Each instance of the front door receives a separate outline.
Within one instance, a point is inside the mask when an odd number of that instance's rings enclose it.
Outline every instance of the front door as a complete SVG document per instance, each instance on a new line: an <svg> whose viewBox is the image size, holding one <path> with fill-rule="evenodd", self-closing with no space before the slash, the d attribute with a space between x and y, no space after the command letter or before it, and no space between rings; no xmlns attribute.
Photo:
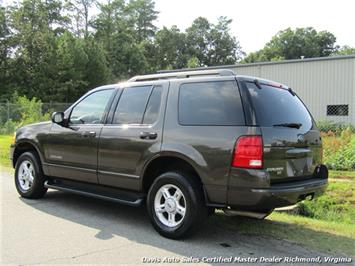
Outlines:
<svg viewBox="0 0 355 266"><path fill-rule="evenodd" d="M82 98L69 112L68 116L68 126L64 127L53 123L48 141L46 156L46 160L49 164L48 165L51 176L71 179L86 182L97 183L97 154L98 142L103 124L114 89L111 88L95 91Z"/></svg>
<svg viewBox="0 0 355 266"><path fill-rule="evenodd" d="M112 111L110 123L104 124L101 134L98 155L98 175L99 183L101 184L134 190L139 190L140 184L140 175L145 163L156 154L160 152L161 146L165 104L168 91L169 82L165 81L154 82L148 83L144 82L126 87L116 101L116 106Z"/></svg>

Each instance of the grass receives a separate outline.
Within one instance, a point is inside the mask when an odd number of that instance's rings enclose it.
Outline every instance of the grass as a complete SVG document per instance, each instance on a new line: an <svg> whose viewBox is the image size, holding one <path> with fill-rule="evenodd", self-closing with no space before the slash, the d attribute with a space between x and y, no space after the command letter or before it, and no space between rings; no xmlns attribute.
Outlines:
<svg viewBox="0 0 355 266"><path fill-rule="evenodd" d="M285 240L322 252L333 254L342 254L350 256L355 256L355 225L336 222L325 221L304 217L275 212L264 220L258 220L240 217L228 217L218 210L217 215L211 217L212 222L218 226L230 230L236 231L242 234L251 235L266 236Z"/></svg>
<svg viewBox="0 0 355 266"><path fill-rule="evenodd" d="M329 184L326 193L318 198L312 201L306 201L302 202L298 205L299 209L299 214L305 216L322 220L345 223L350 224L355 224L355 178L353 177L355 172L351 172L347 173L343 172L338 173L333 171L332 175L333 177L329 180Z"/></svg>
<svg viewBox="0 0 355 266"><path fill-rule="evenodd" d="M340 179L355 179L355 171L345 171L329 170L329 178L333 179L337 179L335 180L340 181Z"/></svg>
<svg viewBox="0 0 355 266"><path fill-rule="evenodd" d="M11 163L9 157L9 149L12 142L13 136L9 135L0 135L0 164L1 166L10 167L11 165Z"/></svg>

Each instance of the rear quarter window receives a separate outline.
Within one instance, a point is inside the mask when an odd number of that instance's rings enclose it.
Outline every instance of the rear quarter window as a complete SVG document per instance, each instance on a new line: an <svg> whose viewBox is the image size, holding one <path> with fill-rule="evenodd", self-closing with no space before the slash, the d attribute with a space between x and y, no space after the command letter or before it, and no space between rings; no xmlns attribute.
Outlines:
<svg viewBox="0 0 355 266"><path fill-rule="evenodd" d="M181 85L179 91L179 105L178 109L179 121L180 125L218 125L222 126L241 125L245 125L244 113L240 96L236 81L220 81L216 82L185 83Z"/></svg>

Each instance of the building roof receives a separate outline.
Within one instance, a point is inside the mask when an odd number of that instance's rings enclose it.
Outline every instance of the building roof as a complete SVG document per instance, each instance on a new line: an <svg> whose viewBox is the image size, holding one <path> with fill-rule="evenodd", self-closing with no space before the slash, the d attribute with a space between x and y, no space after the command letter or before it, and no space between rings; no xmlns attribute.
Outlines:
<svg viewBox="0 0 355 266"><path fill-rule="evenodd" d="M178 72L185 71L203 70L210 69L216 69L246 67L252 66L267 65L285 64L292 63L309 62L320 61L337 60L350 59L354 59L355 55L345 55L341 56L337 56L321 57L312 58L296 59L277 61L260 62L230 65L223 65L217 66L203 67L191 68L187 68L172 70L159 70L158 73Z"/></svg>

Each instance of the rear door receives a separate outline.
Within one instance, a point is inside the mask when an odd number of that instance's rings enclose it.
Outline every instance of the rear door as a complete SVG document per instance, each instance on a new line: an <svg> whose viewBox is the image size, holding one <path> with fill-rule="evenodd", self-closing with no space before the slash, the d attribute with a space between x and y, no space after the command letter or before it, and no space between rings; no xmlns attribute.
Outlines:
<svg viewBox="0 0 355 266"><path fill-rule="evenodd" d="M298 96L288 89L276 86L263 84L256 84L252 82L244 82L244 86L247 87L256 116L257 124L261 127L264 149L264 167L269 172L271 184L294 180L300 180L312 177L316 166L321 163L322 157L322 147L320 134L309 112Z"/></svg>
<svg viewBox="0 0 355 266"><path fill-rule="evenodd" d="M165 81L142 82L129 85L123 88L121 93L118 95L113 108L107 122L103 127L100 138L98 157L98 176L100 184L134 190L139 190L140 184L140 174L145 163L156 154L160 152L161 146L165 104L169 86L169 82Z"/></svg>
<svg viewBox="0 0 355 266"><path fill-rule="evenodd" d="M223 203L227 201L227 187L229 176L231 163L235 142L239 136L251 134L256 134L257 127L246 127L242 101L238 86L234 76L207 76L193 78L179 79L172 81L168 99L168 107L166 111L164 130L163 150L170 153L185 159L188 162L196 169L204 185L209 201Z"/></svg>

